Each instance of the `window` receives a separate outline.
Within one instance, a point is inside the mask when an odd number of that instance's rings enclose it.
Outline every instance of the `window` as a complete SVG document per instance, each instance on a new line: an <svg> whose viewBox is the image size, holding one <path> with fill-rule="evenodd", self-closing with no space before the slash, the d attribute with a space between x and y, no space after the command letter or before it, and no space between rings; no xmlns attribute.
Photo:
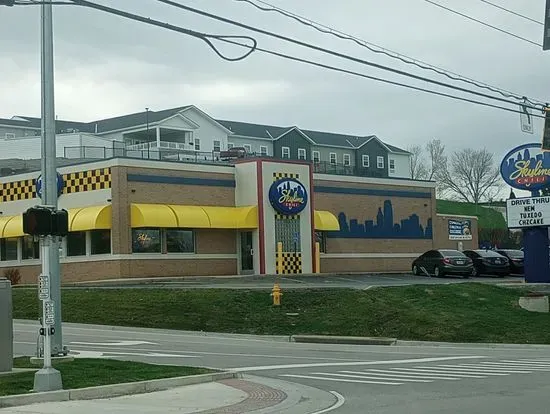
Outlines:
<svg viewBox="0 0 550 414"><path fill-rule="evenodd" d="M91 247L91 255L110 254L111 252L111 230L92 230L90 235Z"/></svg>
<svg viewBox="0 0 550 414"><path fill-rule="evenodd" d="M282 158L285 159L290 159L290 148L288 147L282 147Z"/></svg>
<svg viewBox="0 0 550 414"><path fill-rule="evenodd" d="M395 161L394 159L390 159L389 162L389 168L391 172L394 172L395 170Z"/></svg>
<svg viewBox="0 0 550 414"><path fill-rule="evenodd" d="M343 165L346 166L350 166L351 164L351 158L350 154L344 154L343 157Z"/></svg>
<svg viewBox="0 0 550 414"><path fill-rule="evenodd" d="M314 163L320 163L320 152L318 151L313 151L312 154L312 158Z"/></svg>
<svg viewBox="0 0 550 414"><path fill-rule="evenodd" d="M377 159L377 168L382 169L384 168L384 157L380 156L378 156Z"/></svg>
<svg viewBox="0 0 550 414"><path fill-rule="evenodd" d="M24 236L22 240L23 240L22 245L22 260L36 259L40 258L39 254L40 248L39 241L34 239L32 236Z"/></svg>
<svg viewBox="0 0 550 414"><path fill-rule="evenodd" d="M16 261L18 258L18 238L9 238L7 239L0 239L0 261Z"/></svg>
<svg viewBox="0 0 550 414"><path fill-rule="evenodd" d="M15 137L16 137L14 133L7 133L6 132L5 137L6 140L15 139Z"/></svg>
<svg viewBox="0 0 550 414"><path fill-rule="evenodd" d="M336 165L337 163L337 154L335 153L330 153L329 156L329 160L330 164Z"/></svg>
<svg viewBox="0 0 550 414"><path fill-rule="evenodd" d="M234 147L234 144L229 142L228 141L227 148L230 149Z"/></svg>
<svg viewBox="0 0 550 414"><path fill-rule="evenodd" d="M243 147L246 151L249 155L250 154L252 153L252 149L250 144L245 144L244 146L243 144Z"/></svg>
<svg viewBox="0 0 550 414"><path fill-rule="evenodd" d="M201 149L201 142L199 138L195 138L194 141L194 148L196 151L200 151Z"/></svg>
<svg viewBox="0 0 550 414"><path fill-rule="evenodd" d="M362 155L362 166L366 168L370 167L370 159L369 155Z"/></svg>
<svg viewBox="0 0 550 414"><path fill-rule="evenodd" d="M325 232L315 232L315 242L319 242L320 246L320 252L322 253L326 253L326 240L327 240Z"/></svg>
<svg viewBox="0 0 550 414"><path fill-rule="evenodd" d="M302 148L299 148L298 151L298 159L301 160L306 160L306 150Z"/></svg>
<svg viewBox="0 0 550 414"><path fill-rule="evenodd" d="M161 246L160 229L132 229L132 253L161 253Z"/></svg>
<svg viewBox="0 0 550 414"><path fill-rule="evenodd" d="M67 256L86 256L86 232L70 232L67 236Z"/></svg>
<svg viewBox="0 0 550 414"><path fill-rule="evenodd" d="M213 143L213 151L216 152L220 152L221 150L221 141L217 140L214 140Z"/></svg>
<svg viewBox="0 0 550 414"><path fill-rule="evenodd" d="M268 154L268 150L267 146L260 146L260 155L263 156L267 156Z"/></svg>
<svg viewBox="0 0 550 414"><path fill-rule="evenodd" d="M195 253L194 232L191 230L171 229L166 231L166 239L167 253Z"/></svg>

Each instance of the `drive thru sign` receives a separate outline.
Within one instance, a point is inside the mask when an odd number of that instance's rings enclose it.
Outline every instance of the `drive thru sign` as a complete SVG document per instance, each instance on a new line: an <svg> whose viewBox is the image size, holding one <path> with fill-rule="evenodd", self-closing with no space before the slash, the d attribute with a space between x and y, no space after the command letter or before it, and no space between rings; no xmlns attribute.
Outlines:
<svg viewBox="0 0 550 414"><path fill-rule="evenodd" d="M550 197L532 197L530 198L520 198L507 200L507 220L509 228L522 228L531 227L550 226Z"/></svg>

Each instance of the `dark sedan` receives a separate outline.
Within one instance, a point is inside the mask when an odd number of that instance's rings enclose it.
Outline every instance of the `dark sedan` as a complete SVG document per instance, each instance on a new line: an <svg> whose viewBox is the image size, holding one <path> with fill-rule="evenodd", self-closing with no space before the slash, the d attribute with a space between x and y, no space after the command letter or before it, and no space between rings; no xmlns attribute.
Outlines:
<svg viewBox="0 0 550 414"><path fill-rule="evenodd" d="M453 275L460 275L467 279L472 274L473 268L472 260L466 256L461 252L457 250L445 249L438 249L428 251L413 261L412 267L412 271L414 275L427 274L439 277L446 274Z"/></svg>
<svg viewBox="0 0 550 414"><path fill-rule="evenodd" d="M509 259L510 265L510 273L515 274L524 274L524 253L522 250L508 249L501 249L495 251Z"/></svg>
<svg viewBox="0 0 550 414"><path fill-rule="evenodd" d="M479 249L477 250L467 250L463 253L472 260L474 266L472 276L483 275L481 274L495 275L502 277L510 273L510 268L509 259L495 251Z"/></svg>

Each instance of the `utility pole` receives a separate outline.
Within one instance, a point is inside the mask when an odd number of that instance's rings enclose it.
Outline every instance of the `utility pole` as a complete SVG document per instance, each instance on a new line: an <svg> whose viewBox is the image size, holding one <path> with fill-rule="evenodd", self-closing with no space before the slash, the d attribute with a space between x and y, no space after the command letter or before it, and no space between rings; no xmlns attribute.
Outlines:
<svg viewBox="0 0 550 414"><path fill-rule="evenodd" d="M42 3L41 10L41 101L42 123L41 146L42 151L41 170L41 193L42 205L57 209L58 201L58 192L56 162L56 138L54 92L53 35L53 17L51 0L47 0ZM42 267L41 281L49 292L48 297L43 299L43 308L41 333L44 337L44 367L35 374L34 383L34 391L50 391L62 389L61 373L53 368L51 362L52 355L58 355L63 352L61 318L61 302L59 248L58 238L53 236L44 236L40 238Z"/></svg>

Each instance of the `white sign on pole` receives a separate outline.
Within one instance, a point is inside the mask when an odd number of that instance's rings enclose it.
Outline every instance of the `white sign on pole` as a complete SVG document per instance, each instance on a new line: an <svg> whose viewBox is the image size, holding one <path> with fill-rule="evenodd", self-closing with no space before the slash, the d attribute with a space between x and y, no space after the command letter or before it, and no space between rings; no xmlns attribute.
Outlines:
<svg viewBox="0 0 550 414"><path fill-rule="evenodd" d="M50 296L49 277L45 275L40 275L39 278L39 299L42 300L46 300L50 298Z"/></svg>
<svg viewBox="0 0 550 414"><path fill-rule="evenodd" d="M533 134L533 121L532 112L531 108L527 107L527 101L524 101L524 104L520 104L520 114L521 130L526 133Z"/></svg>
<svg viewBox="0 0 550 414"><path fill-rule="evenodd" d="M53 326L55 323L55 315L54 302L50 300L44 302L44 310L45 316L44 314L45 325L49 326Z"/></svg>
<svg viewBox="0 0 550 414"><path fill-rule="evenodd" d="M522 228L531 227L550 226L550 197L532 197L530 198L520 198L507 200L507 220L509 228Z"/></svg>

